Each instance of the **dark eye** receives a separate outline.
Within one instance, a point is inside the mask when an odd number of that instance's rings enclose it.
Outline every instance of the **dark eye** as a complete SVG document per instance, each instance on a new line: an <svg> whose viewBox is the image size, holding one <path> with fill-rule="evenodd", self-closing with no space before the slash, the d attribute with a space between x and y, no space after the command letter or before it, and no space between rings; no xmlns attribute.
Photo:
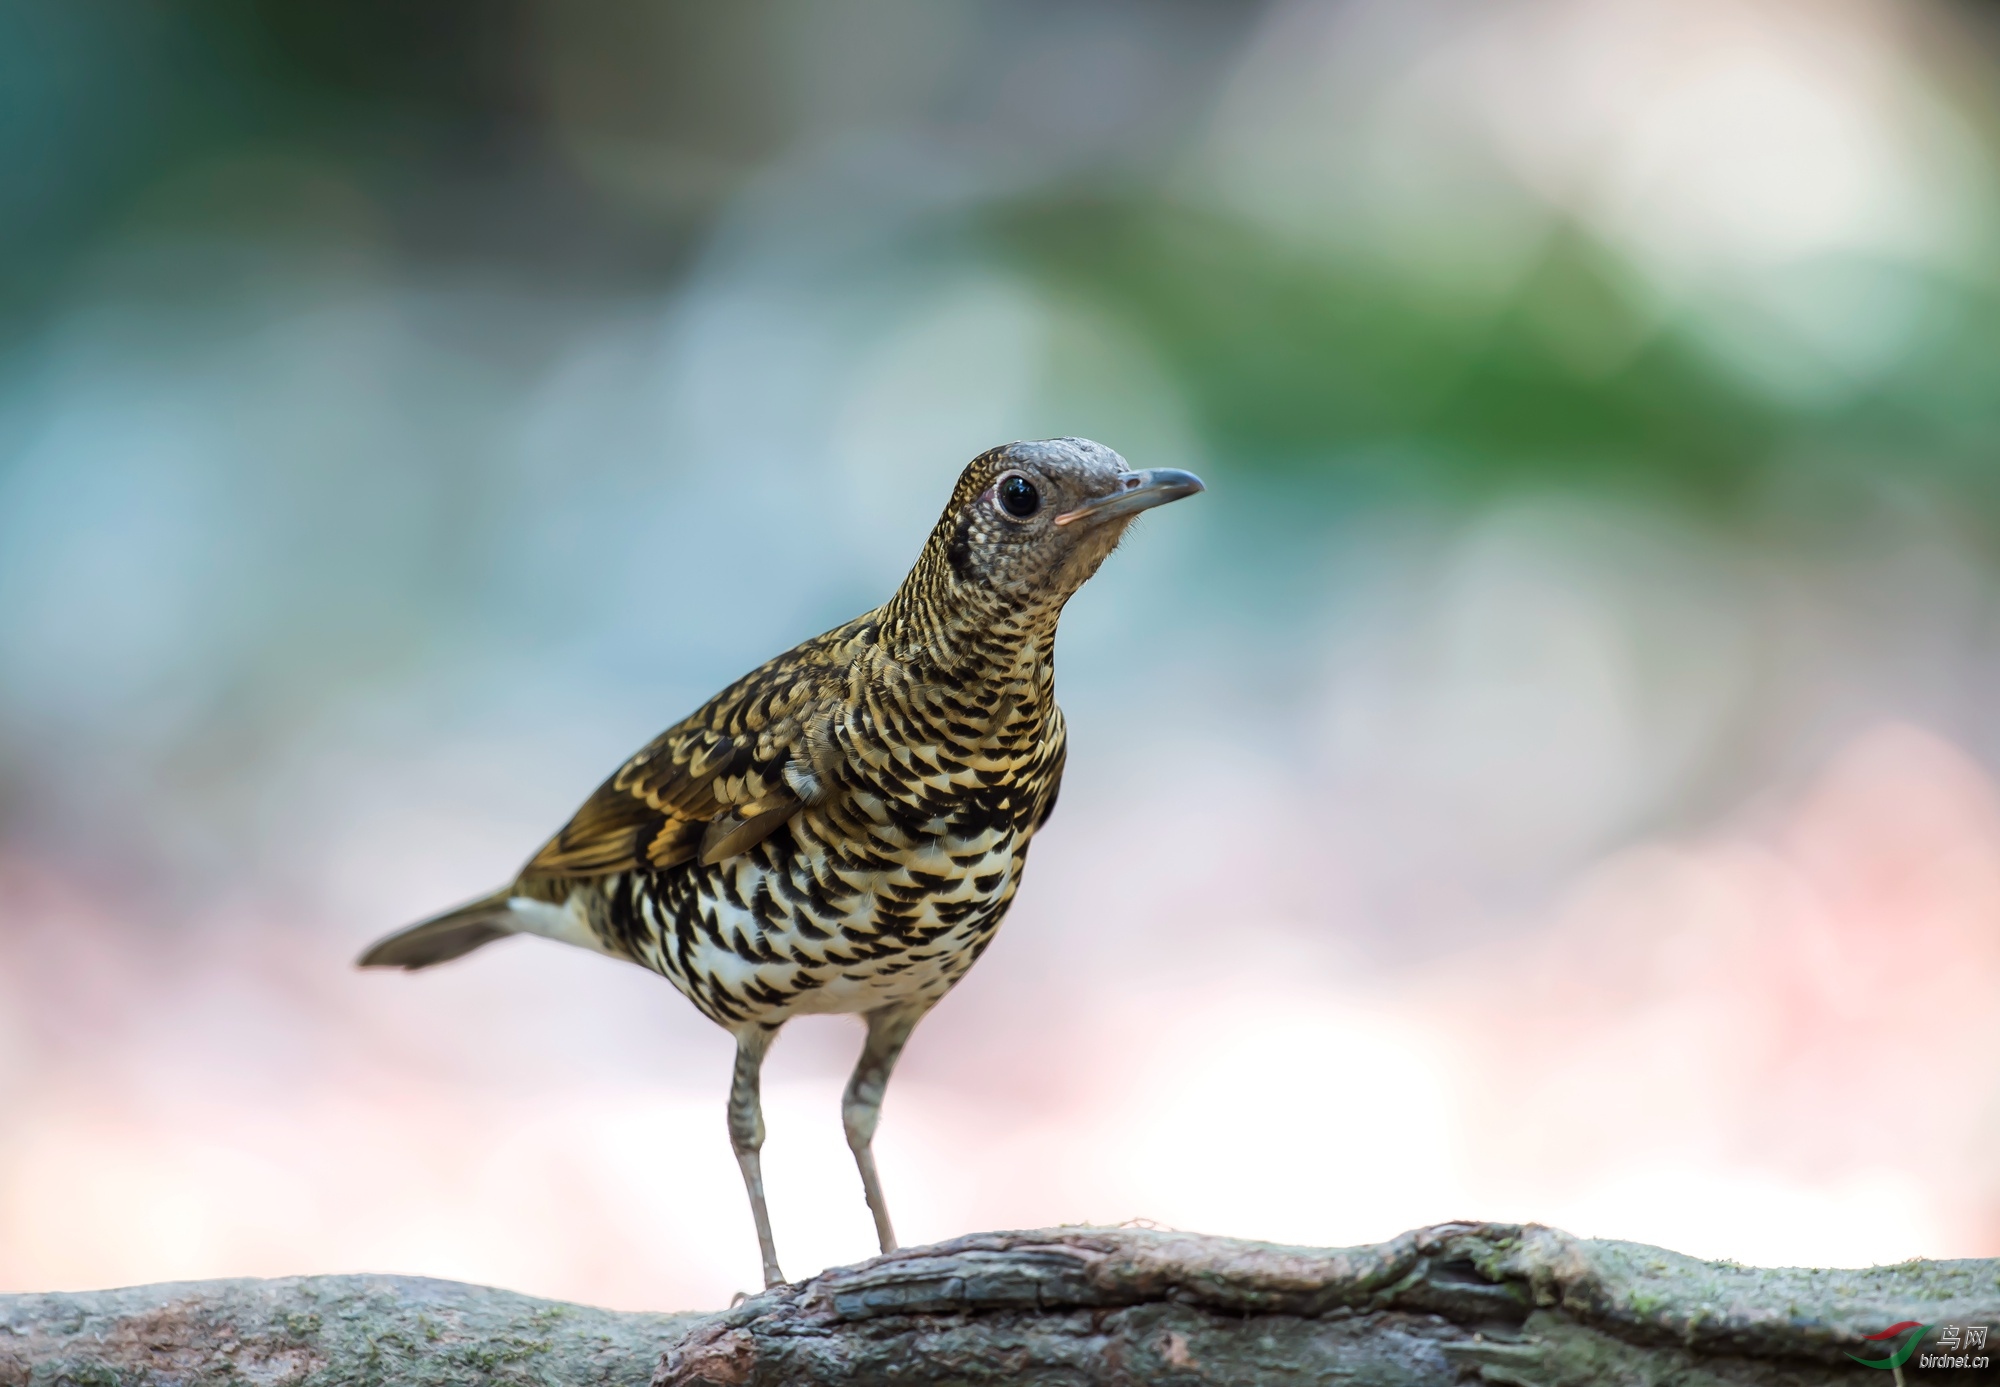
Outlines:
<svg viewBox="0 0 2000 1387"><path fill-rule="evenodd" d="M1034 514L1040 506L1041 500L1037 488L1026 477L1016 474L1007 477L999 484L997 498L1003 510L1014 518L1024 519Z"/></svg>

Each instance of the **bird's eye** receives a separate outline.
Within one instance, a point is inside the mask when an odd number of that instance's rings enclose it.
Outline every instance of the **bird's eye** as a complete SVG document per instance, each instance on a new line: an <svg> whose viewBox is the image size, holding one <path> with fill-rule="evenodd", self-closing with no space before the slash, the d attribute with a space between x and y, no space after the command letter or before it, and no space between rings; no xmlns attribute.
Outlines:
<svg viewBox="0 0 2000 1387"><path fill-rule="evenodd" d="M1036 486L1024 476L1015 474L1007 477L1000 483L997 492L998 503L1007 514L1018 519L1025 519L1033 515L1042 503Z"/></svg>

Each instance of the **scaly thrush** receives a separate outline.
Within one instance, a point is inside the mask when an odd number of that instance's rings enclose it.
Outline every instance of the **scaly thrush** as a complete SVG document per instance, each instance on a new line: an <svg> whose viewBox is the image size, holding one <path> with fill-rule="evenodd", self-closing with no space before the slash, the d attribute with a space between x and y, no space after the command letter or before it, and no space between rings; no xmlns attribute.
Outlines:
<svg viewBox="0 0 2000 1387"><path fill-rule="evenodd" d="M1030 842L1052 811L1065 762L1065 726L1053 695L1052 646L1063 605L1096 571L1138 512L1203 490L1193 474L1173 469L1132 471L1116 452L1088 440L1068 438L996 447L968 464L910 574L887 603L774 659L734 683L628 760L502 890L381 939L358 960L363 967L428 968L513 933L539 934L660 972L738 1044L727 1124L751 1202L767 1286L782 1282L761 1180L760 1063L780 1027L794 1014L859 1013L867 1024L865 1047L844 1094L843 1121L884 1252L897 1246L870 1149L888 1076L911 1031L986 948L1018 888Z"/></svg>

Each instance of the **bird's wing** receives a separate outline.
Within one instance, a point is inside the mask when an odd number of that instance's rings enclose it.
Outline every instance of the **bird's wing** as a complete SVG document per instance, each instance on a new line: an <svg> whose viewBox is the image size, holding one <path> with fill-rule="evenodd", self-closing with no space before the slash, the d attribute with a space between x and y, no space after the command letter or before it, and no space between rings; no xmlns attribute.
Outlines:
<svg viewBox="0 0 2000 1387"><path fill-rule="evenodd" d="M751 849L822 793L832 741L828 729L839 708L842 682L833 667L792 653L753 672L633 756L585 802L568 824L531 859L522 873L523 881L596 877L641 868L664 869L696 857L711 863Z"/></svg>

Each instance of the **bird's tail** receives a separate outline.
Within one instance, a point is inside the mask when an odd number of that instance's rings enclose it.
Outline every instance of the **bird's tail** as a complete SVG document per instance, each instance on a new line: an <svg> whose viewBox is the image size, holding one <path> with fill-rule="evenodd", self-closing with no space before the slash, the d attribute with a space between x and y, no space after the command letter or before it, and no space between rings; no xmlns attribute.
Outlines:
<svg viewBox="0 0 2000 1387"><path fill-rule="evenodd" d="M510 907L511 888L506 888L388 935L371 945L357 961L359 967L398 967L413 971L454 959L498 939L520 931Z"/></svg>

